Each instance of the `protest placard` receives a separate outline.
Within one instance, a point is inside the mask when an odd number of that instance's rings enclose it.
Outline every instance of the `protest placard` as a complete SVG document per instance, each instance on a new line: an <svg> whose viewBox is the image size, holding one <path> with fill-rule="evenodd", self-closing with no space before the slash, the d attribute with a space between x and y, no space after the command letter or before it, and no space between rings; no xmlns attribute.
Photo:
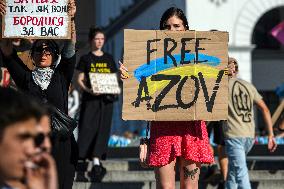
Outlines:
<svg viewBox="0 0 284 189"><path fill-rule="evenodd" d="M153 30L124 30L124 63L129 71L130 78L124 81L123 94L123 120L130 120L182 121L197 120L226 120L228 112L228 78L226 71L228 60L228 33L216 31L212 32L190 31L181 32Z"/></svg>
<svg viewBox="0 0 284 189"><path fill-rule="evenodd" d="M2 23L2 38L32 38L36 39L41 38L64 39L70 39L71 37L70 26L71 22L68 13L68 6L69 0L6 0L6 14L3 18Z"/></svg>
<svg viewBox="0 0 284 189"><path fill-rule="evenodd" d="M120 94L121 90L118 83L117 74L115 73L89 73L90 80L93 92L99 94Z"/></svg>

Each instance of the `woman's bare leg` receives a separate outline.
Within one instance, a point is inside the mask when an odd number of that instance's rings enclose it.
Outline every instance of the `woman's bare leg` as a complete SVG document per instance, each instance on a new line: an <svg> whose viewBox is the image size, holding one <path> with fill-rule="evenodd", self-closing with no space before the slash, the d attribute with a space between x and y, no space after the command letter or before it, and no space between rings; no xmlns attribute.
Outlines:
<svg viewBox="0 0 284 189"><path fill-rule="evenodd" d="M198 189L198 183L200 171L201 164L193 161L189 161L182 158L180 158L180 188L183 189Z"/></svg>
<svg viewBox="0 0 284 189"><path fill-rule="evenodd" d="M175 189L175 168L176 160L175 160L171 162L171 163L164 166L155 168L156 186L157 189Z"/></svg>

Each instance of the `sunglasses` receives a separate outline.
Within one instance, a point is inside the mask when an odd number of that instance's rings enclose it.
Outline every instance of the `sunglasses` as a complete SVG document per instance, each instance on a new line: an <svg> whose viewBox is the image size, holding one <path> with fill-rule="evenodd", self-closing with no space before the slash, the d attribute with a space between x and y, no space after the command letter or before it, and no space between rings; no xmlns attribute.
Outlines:
<svg viewBox="0 0 284 189"><path fill-rule="evenodd" d="M41 46L37 47L34 49L34 53L37 55L41 55L44 54L48 56L52 55L53 53L53 52L52 48L48 47L44 47Z"/></svg>
<svg viewBox="0 0 284 189"><path fill-rule="evenodd" d="M43 143L45 139L45 138L49 138L50 141L52 137L51 134L45 135L44 133L41 133L37 134L34 138L34 143L36 147L40 147Z"/></svg>

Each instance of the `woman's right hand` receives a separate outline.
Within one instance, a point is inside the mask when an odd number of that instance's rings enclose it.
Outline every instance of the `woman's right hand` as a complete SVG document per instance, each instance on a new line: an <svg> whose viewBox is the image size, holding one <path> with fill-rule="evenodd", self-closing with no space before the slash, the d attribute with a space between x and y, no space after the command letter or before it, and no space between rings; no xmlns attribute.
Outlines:
<svg viewBox="0 0 284 189"><path fill-rule="evenodd" d="M120 69L120 78L123 79L128 79L129 77L128 69L125 67L121 61L119 61L120 66L119 71Z"/></svg>
<svg viewBox="0 0 284 189"><path fill-rule="evenodd" d="M3 16L6 14L6 1L2 0L0 0L0 15Z"/></svg>

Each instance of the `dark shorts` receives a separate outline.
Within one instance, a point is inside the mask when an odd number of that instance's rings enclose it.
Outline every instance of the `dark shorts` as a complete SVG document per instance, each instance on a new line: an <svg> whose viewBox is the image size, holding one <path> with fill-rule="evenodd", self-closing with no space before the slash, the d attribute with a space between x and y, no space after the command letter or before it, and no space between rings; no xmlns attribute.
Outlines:
<svg viewBox="0 0 284 189"><path fill-rule="evenodd" d="M214 136L213 141L215 144L225 146L224 136L223 129L224 124L227 124L227 121L212 121L207 123L207 128L208 136L210 139L211 131L215 132L213 134Z"/></svg>

